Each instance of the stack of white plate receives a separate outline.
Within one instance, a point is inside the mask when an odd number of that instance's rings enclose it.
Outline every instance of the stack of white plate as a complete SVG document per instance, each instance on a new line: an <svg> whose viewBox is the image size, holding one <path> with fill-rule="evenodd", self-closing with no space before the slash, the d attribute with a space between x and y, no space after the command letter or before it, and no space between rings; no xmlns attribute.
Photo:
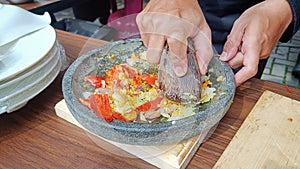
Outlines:
<svg viewBox="0 0 300 169"><path fill-rule="evenodd" d="M57 41L55 30L49 24L49 26L22 37L15 41L5 46L0 47L0 114L6 112L12 112L22 107L31 99L41 92L56 78L61 69L62 63L62 48Z"/></svg>

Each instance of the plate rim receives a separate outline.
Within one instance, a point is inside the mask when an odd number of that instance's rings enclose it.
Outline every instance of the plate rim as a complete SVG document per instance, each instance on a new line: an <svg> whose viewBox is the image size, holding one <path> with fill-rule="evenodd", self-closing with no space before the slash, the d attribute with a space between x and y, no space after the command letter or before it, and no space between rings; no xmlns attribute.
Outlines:
<svg viewBox="0 0 300 169"><path fill-rule="evenodd" d="M23 43L23 45L26 43L30 43L27 38L32 38L36 36L42 32L43 34L47 34L47 36L51 38L48 42L47 47L45 50L40 52L40 56L37 56L36 60L35 60L22 68L10 73L6 73L6 75L1 73L0 74L0 81L5 81L11 78L33 66L33 65L37 63L45 57L53 47L55 45L56 37L56 33L54 28L50 25L49 25L45 27L27 35L19 39L17 43ZM8 58L3 59L2 62L10 58L8 57L13 57L11 56L6 57ZM28 58L24 59L27 60L28 60ZM29 45L32 45L32 41L31 44ZM28 54L30 54L29 51ZM40 42L35 42L38 43ZM15 47L16 48L17 48L17 46ZM1 60L0 62L1 64ZM10 69L9 71L11 71ZM20 49L21 51L21 48Z"/></svg>
<svg viewBox="0 0 300 169"><path fill-rule="evenodd" d="M25 97L14 102L14 104L6 104L6 110L5 108L4 112L1 112L2 108L0 107L0 115L3 113L8 112L8 113L12 112L26 105L26 103L40 93L52 83L58 75L61 70L62 63L60 58L58 57L56 64L52 64L54 65L48 72L43 78L39 78L35 83L34 85L29 86L29 88L32 88L38 85L40 85L41 82L50 77L48 76L53 73L53 76L47 81L39 88L35 90L33 91L35 92L30 92L27 97ZM2 104L3 103L9 103L9 101L13 98L9 97L11 98L3 98ZM26 92L26 90L24 90L21 92ZM1 99L0 101L0 105L1 105ZM57 71L53 71L57 69ZM21 106L22 104L23 106Z"/></svg>
<svg viewBox="0 0 300 169"><path fill-rule="evenodd" d="M32 87L33 86L34 86L48 76L48 74L50 74L55 68L60 60L60 59L57 54L55 58L54 56L52 59L49 60L54 60L54 64L53 65L49 63L48 62L47 66L51 66L45 71L45 73L40 76L36 77L30 84L28 84L22 88L17 90L16 90L3 98L0 98L0 102L3 101L7 100L14 97L20 93L23 92L28 89ZM31 75L35 75L33 74L38 73L40 72L35 72Z"/></svg>
<svg viewBox="0 0 300 169"><path fill-rule="evenodd" d="M57 55L59 49L58 48L56 45L54 45L43 59L39 62L35 64L30 68L18 74L18 76L14 76L15 78L10 79L1 81L0 84L0 90L8 86L8 85L12 85L21 80L22 80L27 77L42 69L45 66Z"/></svg>

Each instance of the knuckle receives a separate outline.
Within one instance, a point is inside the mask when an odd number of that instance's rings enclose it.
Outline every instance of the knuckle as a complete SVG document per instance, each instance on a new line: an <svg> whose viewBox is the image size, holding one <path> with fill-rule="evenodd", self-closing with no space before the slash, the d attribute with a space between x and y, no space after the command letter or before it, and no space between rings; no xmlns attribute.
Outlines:
<svg viewBox="0 0 300 169"><path fill-rule="evenodd" d="M168 40L167 40L169 45L173 45L177 43L175 38L171 37L169 37Z"/></svg>
<svg viewBox="0 0 300 169"><path fill-rule="evenodd" d="M145 13L139 13L136 17L136 21L138 25L143 22L144 14Z"/></svg>
<svg viewBox="0 0 300 169"><path fill-rule="evenodd" d="M252 67L248 67L248 73L251 77L257 74L258 70L258 69L257 65L256 67L250 66Z"/></svg>

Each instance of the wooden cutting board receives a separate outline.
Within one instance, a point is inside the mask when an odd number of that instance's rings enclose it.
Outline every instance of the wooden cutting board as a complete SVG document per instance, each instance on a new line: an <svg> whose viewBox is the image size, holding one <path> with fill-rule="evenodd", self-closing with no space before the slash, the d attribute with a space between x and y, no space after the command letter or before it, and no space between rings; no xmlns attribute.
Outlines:
<svg viewBox="0 0 300 169"><path fill-rule="evenodd" d="M214 167L216 169L281 169L285 168L294 169L300 169L300 102L268 91L265 91L256 104L228 146L223 153Z"/></svg>
<svg viewBox="0 0 300 169"><path fill-rule="evenodd" d="M117 148L121 149L128 153L129 153L133 156L137 157L157 167L167 169L182 169L186 167L189 162L200 145L206 137L207 133L204 133L191 139L180 142L181 143L167 145L153 146L139 146L123 144L115 142L105 139L90 132L81 125L79 123L72 115L69 110L66 104L65 99L56 104L55 109L57 115L63 119L83 129L94 136L93 141L98 145L105 144L105 147L110 147L105 150L112 151L120 151ZM121 154L125 156L129 156L121 152L111 152L114 153ZM95 140L95 135L98 140Z"/></svg>

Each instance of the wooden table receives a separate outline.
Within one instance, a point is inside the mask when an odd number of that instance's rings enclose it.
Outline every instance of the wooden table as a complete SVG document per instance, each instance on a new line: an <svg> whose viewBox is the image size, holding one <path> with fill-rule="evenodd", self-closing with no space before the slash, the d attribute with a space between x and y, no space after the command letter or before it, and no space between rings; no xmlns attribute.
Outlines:
<svg viewBox="0 0 300 169"><path fill-rule="evenodd" d="M54 109L55 104L63 98L62 93L61 82L64 72L61 72L54 82L40 94L33 99L23 108L13 113L0 115L0 168L106 168L142 168L156 168L140 159L132 158L127 158L113 154L104 150L95 144L91 138L87 136L86 132L56 116ZM263 92L268 90L300 101L300 90L292 88L290 92L282 85L256 79L252 79L237 88L233 104L226 115L220 122L218 127L209 139L200 146L187 168L212 168L217 161L228 144ZM77 58L83 46L88 39L87 37L77 35L62 31L57 30L58 39L65 49L70 62ZM85 46L85 51L105 44L105 42L97 40L92 40Z"/></svg>

